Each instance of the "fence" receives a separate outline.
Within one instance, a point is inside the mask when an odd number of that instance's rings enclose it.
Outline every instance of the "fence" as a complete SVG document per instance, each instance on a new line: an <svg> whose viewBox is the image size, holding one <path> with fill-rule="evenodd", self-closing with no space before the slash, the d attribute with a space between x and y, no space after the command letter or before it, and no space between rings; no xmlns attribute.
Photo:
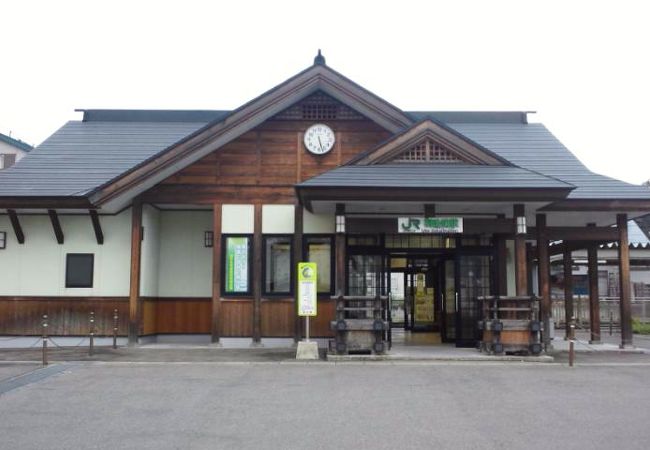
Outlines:
<svg viewBox="0 0 650 450"><path fill-rule="evenodd" d="M611 321L618 326L620 321L619 297L600 297L599 301L600 307L600 319L603 326ZM587 295L578 295L573 297L574 311L574 316L576 319L576 326L579 328L588 328L590 320L589 299ZM650 297L638 297L631 301L631 305L632 317L643 322L650 322ZM552 298L552 316L556 326L564 327L566 323L565 310L565 302L564 298Z"/></svg>

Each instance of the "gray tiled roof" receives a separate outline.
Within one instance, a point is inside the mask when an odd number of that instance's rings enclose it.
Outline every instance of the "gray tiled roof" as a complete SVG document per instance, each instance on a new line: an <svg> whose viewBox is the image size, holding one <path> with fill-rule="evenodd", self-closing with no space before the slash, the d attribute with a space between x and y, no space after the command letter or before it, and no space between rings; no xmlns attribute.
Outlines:
<svg viewBox="0 0 650 450"><path fill-rule="evenodd" d="M0 196L81 196L116 177L205 125L205 122L90 122L70 121L19 162L0 174Z"/></svg>
<svg viewBox="0 0 650 450"><path fill-rule="evenodd" d="M551 176L572 184L578 187L568 195L570 199L650 199L650 189L640 186L631 184L591 172L549 131L541 124L520 124L450 123L450 127L494 152L517 166Z"/></svg>
<svg viewBox="0 0 650 450"><path fill-rule="evenodd" d="M214 120L221 120L228 115L228 111L173 111L92 110L84 112L85 122L70 121L14 166L0 173L0 196L82 196L107 183L150 158ZM530 183L558 183L554 180L542 181L545 175L577 186L568 198L635 199L650 199L650 189L630 184L592 173L541 124L525 124L525 114L518 112L492 113L488 112L422 112L409 114L415 118L431 117L446 122L448 126L524 170L502 171L496 180L511 185ZM487 182L487 178L472 180L461 173L448 182L460 184ZM443 180L444 174L438 169L432 168L438 180ZM446 172L451 166L443 166ZM540 173L536 177L531 171ZM471 177L478 176L473 171Z"/></svg>
<svg viewBox="0 0 650 450"><path fill-rule="evenodd" d="M307 187L335 187L339 186L358 187L385 187L448 188L527 188L572 189L571 185L518 167L458 164L384 164L380 165L352 165L339 167L303 182L300 186Z"/></svg>

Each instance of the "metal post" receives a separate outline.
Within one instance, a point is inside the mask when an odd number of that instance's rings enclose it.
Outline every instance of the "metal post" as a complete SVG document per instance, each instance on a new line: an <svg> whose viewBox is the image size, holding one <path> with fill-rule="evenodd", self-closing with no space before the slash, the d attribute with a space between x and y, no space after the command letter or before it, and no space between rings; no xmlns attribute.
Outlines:
<svg viewBox="0 0 650 450"><path fill-rule="evenodd" d="M47 322L48 316L43 314L42 319L42 339L43 343L42 356L42 362L43 366L47 366L48 364L47 353L47 338L48 340L47 331L48 324Z"/></svg>
<svg viewBox="0 0 650 450"><path fill-rule="evenodd" d="M118 324L118 310L116 309L114 310L113 323L113 349L117 349L117 344Z"/></svg>
<svg viewBox="0 0 650 450"><path fill-rule="evenodd" d="M609 320L609 335L612 336L613 332L613 313L610 309Z"/></svg>
<svg viewBox="0 0 650 450"><path fill-rule="evenodd" d="M575 357L575 347L574 349L575 341L575 317L574 315L571 319L570 329L569 352L569 366L573 368Z"/></svg>
<svg viewBox="0 0 650 450"><path fill-rule="evenodd" d="M89 352L89 356L93 356L94 346L94 322L95 324L94 312L90 312L90 331Z"/></svg>
<svg viewBox="0 0 650 450"><path fill-rule="evenodd" d="M310 322L309 320L309 316L306 316L305 319L305 323L306 337L305 341L308 342L309 342L309 333L310 331L309 326Z"/></svg>

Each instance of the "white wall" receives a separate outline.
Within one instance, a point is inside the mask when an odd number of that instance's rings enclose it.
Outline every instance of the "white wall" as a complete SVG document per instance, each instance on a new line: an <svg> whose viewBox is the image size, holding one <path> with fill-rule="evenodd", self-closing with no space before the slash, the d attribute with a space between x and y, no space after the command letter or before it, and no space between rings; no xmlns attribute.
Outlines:
<svg viewBox="0 0 650 450"><path fill-rule="evenodd" d="M213 230L212 217L212 211L160 211L159 216L160 225L159 238L160 243L158 267L158 297L212 297L212 248L204 247L204 232Z"/></svg>
<svg viewBox="0 0 650 450"><path fill-rule="evenodd" d="M16 156L15 161L16 163L28 153L4 142L0 141L0 154L15 154ZM0 158L0 169L3 169L3 162Z"/></svg>
<svg viewBox="0 0 650 450"><path fill-rule="evenodd" d="M144 238L142 242L141 253L141 274L140 295L147 297L154 297L158 296L159 272L159 257L160 235L160 211L149 205L143 205L143 218Z"/></svg>
<svg viewBox="0 0 650 450"><path fill-rule="evenodd" d="M0 251L0 295L21 296L128 296L129 290L131 212L128 210L116 216L99 216L104 234L104 245L97 244L89 215L59 216L64 235L64 244L60 245L56 241L49 217L45 215L18 215L25 235L25 243L21 245L17 241L7 215L0 215L0 230L7 233L7 242L6 249ZM91 253L95 254L93 288L65 288L66 253Z"/></svg>
<svg viewBox="0 0 650 450"><path fill-rule="evenodd" d="M330 234L335 232L335 214L312 214L304 208L303 215L303 233L309 233L316 234L320 233L325 234Z"/></svg>

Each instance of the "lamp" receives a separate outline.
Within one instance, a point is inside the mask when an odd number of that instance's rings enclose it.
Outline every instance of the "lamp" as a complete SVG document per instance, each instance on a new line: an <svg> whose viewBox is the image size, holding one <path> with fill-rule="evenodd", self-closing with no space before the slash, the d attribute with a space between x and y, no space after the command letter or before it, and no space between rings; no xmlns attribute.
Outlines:
<svg viewBox="0 0 650 450"><path fill-rule="evenodd" d="M518 216L516 219L516 233L519 234L527 234L526 217L524 216Z"/></svg>
<svg viewBox="0 0 650 450"><path fill-rule="evenodd" d="M346 225L345 215L339 215L337 214L335 218L335 227L336 233L345 233Z"/></svg>
<svg viewBox="0 0 650 450"><path fill-rule="evenodd" d="M204 246L207 247L213 247L214 243L214 235L213 231L205 231L204 236Z"/></svg>

